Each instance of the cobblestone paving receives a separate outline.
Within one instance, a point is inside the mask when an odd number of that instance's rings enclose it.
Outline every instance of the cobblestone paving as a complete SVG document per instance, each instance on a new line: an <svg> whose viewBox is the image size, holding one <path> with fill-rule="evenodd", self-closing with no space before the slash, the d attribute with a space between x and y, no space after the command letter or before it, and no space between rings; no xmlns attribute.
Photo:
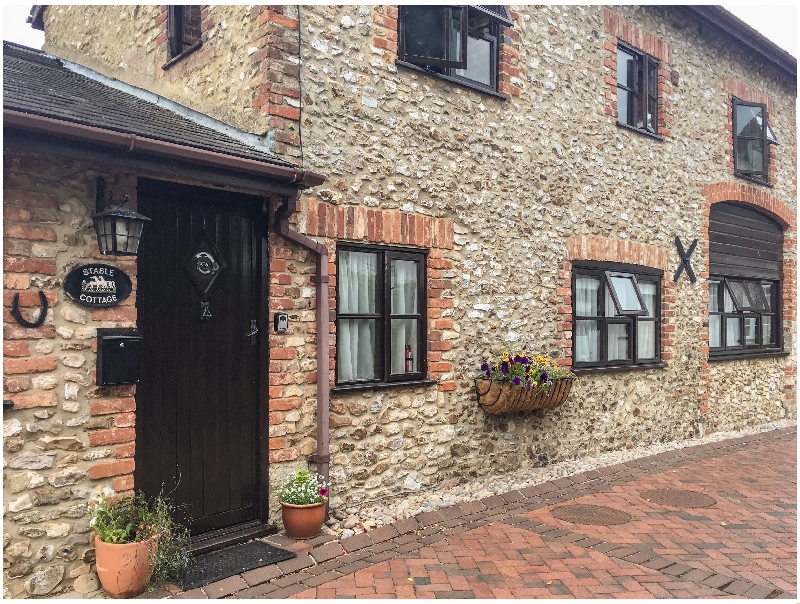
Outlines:
<svg viewBox="0 0 800 604"><path fill-rule="evenodd" d="M178 598L232 597L237 598L486 598L797 598L796 465L796 426L667 452L563 478L524 489L429 512L339 541L327 535L301 544L276 535L268 540L298 552L298 558L258 569L174 596ZM556 519L550 511L565 502L607 506L632 514L630 523L607 526L570 523ZM682 489L708 494L718 502L710 508L676 508L645 501L639 493L653 489Z"/></svg>

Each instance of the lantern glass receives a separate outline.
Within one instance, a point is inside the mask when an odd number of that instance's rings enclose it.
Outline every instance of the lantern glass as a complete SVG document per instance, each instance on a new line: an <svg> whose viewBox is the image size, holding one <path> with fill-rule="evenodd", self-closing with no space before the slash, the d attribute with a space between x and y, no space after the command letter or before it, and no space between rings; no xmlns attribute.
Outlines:
<svg viewBox="0 0 800 604"><path fill-rule="evenodd" d="M125 209L120 206L105 210L92 216L97 235L100 254L123 255L133 255L137 254L144 223L150 219L138 213Z"/></svg>

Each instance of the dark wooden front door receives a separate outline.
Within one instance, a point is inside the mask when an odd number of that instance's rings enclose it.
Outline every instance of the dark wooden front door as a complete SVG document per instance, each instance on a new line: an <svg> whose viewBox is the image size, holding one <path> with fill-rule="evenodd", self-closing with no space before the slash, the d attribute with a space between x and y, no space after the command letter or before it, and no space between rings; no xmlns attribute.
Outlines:
<svg viewBox="0 0 800 604"><path fill-rule="evenodd" d="M260 407L260 352L262 333L250 337L254 320L258 328L266 331L265 321L259 320L264 267L262 200L254 197L140 179L138 191L138 211L153 220L146 227L138 259L138 325L142 335L141 379L137 389L136 488L150 495L174 490L173 498L188 511L193 535L219 531L266 521L267 468L259 444L266 413Z"/></svg>

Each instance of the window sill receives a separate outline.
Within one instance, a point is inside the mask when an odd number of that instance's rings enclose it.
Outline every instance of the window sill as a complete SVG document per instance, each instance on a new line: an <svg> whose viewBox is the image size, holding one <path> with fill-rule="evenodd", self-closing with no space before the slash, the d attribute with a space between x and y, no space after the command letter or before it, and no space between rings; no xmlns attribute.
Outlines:
<svg viewBox="0 0 800 604"><path fill-rule="evenodd" d="M584 374L607 373L611 372L634 371L653 369L662 369L667 367L667 365L663 363L651 363L653 364L629 365L605 366L593 367L586 367L572 368L572 372L578 375Z"/></svg>
<svg viewBox="0 0 800 604"><path fill-rule="evenodd" d="M383 390L395 388L420 387L420 386L427 387L438 383L438 380L424 379L423 380L388 382L374 382L354 384L338 385L330 389L331 394L339 394L356 391L377 390Z"/></svg>
<svg viewBox="0 0 800 604"><path fill-rule="evenodd" d="M624 123L617 121L616 124L618 127L652 138L663 142L665 139L661 136L657 134L652 133L646 130L636 128Z"/></svg>
<svg viewBox="0 0 800 604"><path fill-rule="evenodd" d="M774 188L774 185L754 177L740 173L734 172L734 176L760 185L769 188Z"/></svg>
<svg viewBox="0 0 800 604"><path fill-rule="evenodd" d="M504 101L508 101L508 96L499 92L482 87L478 85L473 85L465 81L442 74L429 71L417 65L397 59L396 65L416 71L434 78L446 81L483 94L493 96Z"/></svg>
<svg viewBox="0 0 800 604"><path fill-rule="evenodd" d="M176 64L189 55L193 53L197 50L202 46L203 42L204 41L200 40L190 47L185 50L181 53L171 58L163 65L161 69L165 71Z"/></svg>
<svg viewBox="0 0 800 604"><path fill-rule="evenodd" d="M765 351L747 350L749 351L721 352L709 352L709 362L740 360L763 358L777 358L790 356L790 352L786 351Z"/></svg>

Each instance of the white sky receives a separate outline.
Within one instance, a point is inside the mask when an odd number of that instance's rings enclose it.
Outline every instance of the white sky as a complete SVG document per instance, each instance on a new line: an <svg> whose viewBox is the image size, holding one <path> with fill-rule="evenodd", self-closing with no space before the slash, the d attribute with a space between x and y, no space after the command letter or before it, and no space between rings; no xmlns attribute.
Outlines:
<svg viewBox="0 0 800 604"><path fill-rule="evenodd" d="M767 5L722 5L728 10L747 23L781 47L797 57L797 40L798 14L796 2L784 2ZM43 42L43 33L32 29L25 21L32 5L3 5L3 39L39 49Z"/></svg>

